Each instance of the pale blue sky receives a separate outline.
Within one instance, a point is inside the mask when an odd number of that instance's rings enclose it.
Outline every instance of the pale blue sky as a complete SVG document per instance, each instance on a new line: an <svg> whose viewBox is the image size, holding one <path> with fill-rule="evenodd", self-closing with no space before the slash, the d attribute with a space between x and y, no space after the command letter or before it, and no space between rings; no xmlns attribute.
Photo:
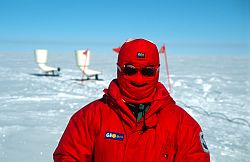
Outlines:
<svg viewBox="0 0 250 162"><path fill-rule="evenodd" d="M234 55L238 54L243 55L250 55L250 0L165 0L153 0L149 1L133 0L120 1L116 0L101 1L87 0L19 0L0 0L0 52L10 52L14 51L27 52L32 51L36 48L46 48L50 51L57 52L70 52L79 49L83 49L87 48L96 53L113 53L112 48L119 46L126 39L132 37L141 37L153 40L160 47L162 43L166 43L168 50L172 55L187 54L193 54Z"/></svg>

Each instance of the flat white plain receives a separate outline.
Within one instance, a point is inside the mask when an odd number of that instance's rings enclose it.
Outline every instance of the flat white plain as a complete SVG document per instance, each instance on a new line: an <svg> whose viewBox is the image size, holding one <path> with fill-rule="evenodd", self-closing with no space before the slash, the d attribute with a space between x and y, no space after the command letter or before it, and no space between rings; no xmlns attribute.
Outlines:
<svg viewBox="0 0 250 162"><path fill-rule="evenodd" d="M94 100L100 98L103 94L102 90L108 86L110 81L116 77L116 62L117 56L115 53L105 54L92 54L90 67L103 72L99 77L105 80L101 81L79 81L82 75L75 62L74 53L50 53L48 65L62 68L60 77L47 77L34 75L41 73L34 61L33 51L25 53L0 53L0 59L0 150L0 161L7 162L38 162L53 161L52 156L54 150L67 124L70 117L78 110L85 105ZM172 56L168 56L172 90L172 96L177 103L181 106L199 122L204 132L205 139L211 154L211 161L216 162L226 161L231 162L239 161L246 162L250 160L250 125L248 125L250 121L250 56ZM168 89L164 58L161 55L160 80Z"/></svg>

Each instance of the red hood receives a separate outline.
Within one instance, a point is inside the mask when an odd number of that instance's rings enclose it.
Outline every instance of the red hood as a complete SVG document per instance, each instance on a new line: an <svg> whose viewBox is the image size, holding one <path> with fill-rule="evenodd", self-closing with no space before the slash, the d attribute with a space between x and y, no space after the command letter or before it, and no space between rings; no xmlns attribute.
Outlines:
<svg viewBox="0 0 250 162"><path fill-rule="evenodd" d="M115 110L119 115L119 116L123 118L124 121L130 125L134 125L136 122L135 118L132 113L126 105L122 99L118 83L116 79L114 79L110 84L108 88L109 89L104 89L104 93L107 95L107 99L111 102L108 103L112 104L109 106ZM148 119L156 115L156 112L158 112L162 110L164 108L168 108L168 106L166 105L175 104L175 102L169 94L167 90L162 83L158 82L157 84L155 96L153 98L153 102L151 102L151 105L149 109L146 114L146 119ZM149 120L147 121L152 121L155 125L156 121L154 120Z"/></svg>

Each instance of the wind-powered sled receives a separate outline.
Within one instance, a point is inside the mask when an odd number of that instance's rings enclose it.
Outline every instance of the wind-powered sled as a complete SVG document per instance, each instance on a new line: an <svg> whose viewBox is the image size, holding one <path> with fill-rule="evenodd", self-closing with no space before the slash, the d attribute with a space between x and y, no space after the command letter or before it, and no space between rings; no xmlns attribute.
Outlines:
<svg viewBox="0 0 250 162"><path fill-rule="evenodd" d="M95 77L95 80L99 80L98 75L102 73L99 71L94 70L89 68L88 67L90 63L90 51L88 50L77 50L75 51L76 57L76 61L77 65L80 69L82 73L82 80L84 80L84 76L86 76L87 81L88 80L92 77Z"/></svg>
<svg viewBox="0 0 250 162"><path fill-rule="evenodd" d="M44 72L46 76L59 76L60 67L57 68L53 67L47 65L48 57L48 51L44 49L37 49L34 51L35 55L35 60L38 65L39 68Z"/></svg>

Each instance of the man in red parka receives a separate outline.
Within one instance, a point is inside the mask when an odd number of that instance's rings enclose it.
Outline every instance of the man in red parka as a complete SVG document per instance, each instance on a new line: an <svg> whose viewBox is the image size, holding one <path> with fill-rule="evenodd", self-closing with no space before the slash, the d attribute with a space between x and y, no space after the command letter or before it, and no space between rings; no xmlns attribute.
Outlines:
<svg viewBox="0 0 250 162"><path fill-rule="evenodd" d="M159 74L159 54L156 45L150 41L143 39L130 39L123 44L119 52L117 66L117 79L112 80L107 90L105 88L103 98L92 102L75 113L70 120L68 125L53 155L55 162L147 162L210 162L210 157L209 152L199 125L192 117L176 104L169 94L164 85L158 82Z"/></svg>

